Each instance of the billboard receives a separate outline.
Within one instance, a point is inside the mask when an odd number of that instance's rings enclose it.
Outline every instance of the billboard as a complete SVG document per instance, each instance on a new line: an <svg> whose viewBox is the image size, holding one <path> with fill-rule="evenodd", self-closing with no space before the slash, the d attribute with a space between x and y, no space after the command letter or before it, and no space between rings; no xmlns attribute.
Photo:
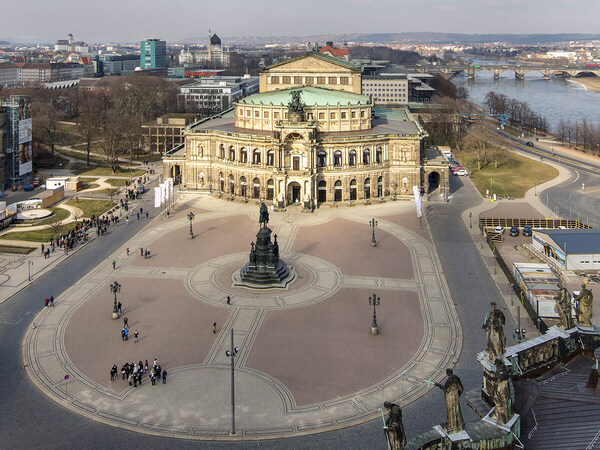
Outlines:
<svg viewBox="0 0 600 450"><path fill-rule="evenodd" d="M31 142L32 138L32 118L23 119L19 120L19 144L23 144L29 142Z"/></svg>

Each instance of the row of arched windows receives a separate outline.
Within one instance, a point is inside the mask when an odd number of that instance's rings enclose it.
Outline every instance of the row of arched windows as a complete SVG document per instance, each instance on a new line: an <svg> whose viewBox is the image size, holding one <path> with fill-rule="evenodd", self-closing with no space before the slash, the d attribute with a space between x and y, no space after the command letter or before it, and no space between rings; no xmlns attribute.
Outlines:
<svg viewBox="0 0 600 450"><path fill-rule="evenodd" d="M259 178L254 178L251 185L249 185L245 176L241 176L239 179L239 191L236 191L235 177L231 173L228 177L228 192L226 189L225 179L222 172L219 172L219 188L222 192L226 192L232 195L238 194L243 197L261 198L261 184ZM274 180L270 178L267 182L266 200L272 200L274 197Z"/></svg>
<svg viewBox="0 0 600 450"><path fill-rule="evenodd" d="M261 164L261 149L254 149L252 153L252 164ZM239 161L242 163L248 163L248 151L245 147L240 150ZM273 150L269 150L267 153L267 160L266 162L267 166L274 166L274 159L275 154ZM234 146L229 147L228 158L229 161L236 161L236 150ZM219 150L219 157L226 160L226 153L224 145L220 145Z"/></svg>
<svg viewBox="0 0 600 450"><path fill-rule="evenodd" d="M344 196L343 193L343 184L341 180L335 180L333 187L333 199L329 198L329 200L338 201L342 201ZM356 178L349 181L349 190L347 199L352 200L356 200L358 197L358 184ZM327 183L325 180L321 180L318 184L318 201L323 202L327 201ZM365 199L371 198L371 178L366 178L363 183L362 187ZM377 180L377 197L382 197L384 193L383 184L383 178L381 175Z"/></svg>

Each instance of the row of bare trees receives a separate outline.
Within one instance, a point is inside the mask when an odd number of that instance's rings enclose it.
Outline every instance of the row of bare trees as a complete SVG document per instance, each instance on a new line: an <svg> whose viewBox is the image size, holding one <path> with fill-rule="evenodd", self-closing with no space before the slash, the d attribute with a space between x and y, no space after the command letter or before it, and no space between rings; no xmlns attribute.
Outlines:
<svg viewBox="0 0 600 450"><path fill-rule="evenodd" d="M584 118L580 120L565 120L561 118L556 128L556 132L561 139L563 145L574 145L580 147L586 152L590 152L595 155L600 155L600 123L593 123Z"/></svg>
<svg viewBox="0 0 600 450"><path fill-rule="evenodd" d="M530 106L526 102L511 98L503 94L491 91L486 94L484 101L484 106L493 114L506 114L513 123L531 130L535 129L543 131L548 131L546 119L532 110Z"/></svg>
<svg viewBox="0 0 600 450"><path fill-rule="evenodd" d="M107 165L116 173L119 158L128 157L131 163L135 154L143 150L143 130L142 125L163 114L178 111L177 100L179 89L177 85L164 79L152 77L123 77L120 81L105 89L94 91L82 91L78 90L58 91L31 88L12 92L31 96L34 137L34 146L45 146L54 157L55 146L61 143L60 122L64 120L75 120L76 124L74 130L86 147L87 164L90 165L90 155L94 149L102 154Z"/></svg>

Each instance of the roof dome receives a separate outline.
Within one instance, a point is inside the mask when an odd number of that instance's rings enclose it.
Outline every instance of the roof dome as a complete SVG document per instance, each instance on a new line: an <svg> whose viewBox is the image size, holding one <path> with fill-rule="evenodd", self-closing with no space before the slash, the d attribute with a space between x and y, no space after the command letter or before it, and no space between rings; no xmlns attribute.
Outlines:
<svg viewBox="0 0 600 450"><path fill-rule="evenodd" d="M221 40L218 36L217 34L213 34L210 39L210 44L213 45L221 45Z"/></svg>

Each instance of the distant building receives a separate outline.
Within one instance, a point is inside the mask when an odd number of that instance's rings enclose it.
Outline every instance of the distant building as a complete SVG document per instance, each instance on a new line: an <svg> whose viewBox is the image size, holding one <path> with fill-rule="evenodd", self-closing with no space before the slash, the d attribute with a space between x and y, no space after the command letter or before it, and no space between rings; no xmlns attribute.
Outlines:
<svg viewBox="0 0 600 450"><path fill-rule="evenodd" d="M211 67L230 67L230 52L223 49L221 40L215 33L212 36L209 29L209 37L207 46L207 50L197 50L191 51L188 49L184 49L180 52L179 59L179 63L182 65L189 65L198 64L207 65Z"/></svg>
<svg viewBox="0 0 600 450"><path fill-rule="evenodd" d="M0 100L0 186L3 190L7 187L28 184L31 180L31 175L33 168L32 135L32 123L30 101L30 97L13 95L8 98Z"/></svg>
<svg viewBox="0 0 600 450"><path fill-rule="evenodd" d="M600 269L600 231L593 229L545 229L533 231L532 243L534 248L547 256L550 260L558 262L565 270L576 271L594 271Z"/></svg>
<svg viewBox="0 0 600 450"><path fill-rule="evenodd" d="M100 63L100 66L98 71L100 75L110 76L119 75L131 75L140 64L140 54L127 54L123 55L119 54L100 54L97 58Z"/></svg>
<svg viewBox="0 0 600 450"><path fill-rule="evenodd" d="M381 73L374 75L365 75L363 72L362 81L362 94L371 96L375 106L386 106L406 105L410 102L423 103L431 102L435 92L433 88L426 84L426 79L433 77L428 74L385 73Z"/></svg>
<svg viewBox="0 0 600 450"><path fill-rule="evenodd" d="M159 69L167 67L166 48L166 42L159 39L147 39L140 42L140 68L145 69Z"/></svg>
<svg viewBox="0 0 600 450"><path fill-rule="evenodd" d="M89 47L85 42L79 41L74 41L73 36L70 32L66 40L58 40L54 47L55 51L65 52L88 53Z"/></svg>
<svg viewBox="0 0 600 450"><path fill-rule="evenodd" d="M158 153L162 154L184 142L184 131L187 126L197 121L200 117L195 114L167 114L157 118L155 122L148 124L142 126L148 132L144 134L144 146L146 150L154 153Z"/></svg>
<svg viewBox="0 0 600 450"><path fill-rule="evenodd" d="M204 78L197 82L183 86L179 97L180 101L180 105L184 106L186 111L207 114L220 112L232 106L234 101L251 94L257 93L259 86L258 77L252 77L246 75L242 77L223 76Z"/></svg>
<svg viewBox="0 0 600 450"><path fill-rule="evenodd" d="M20 80L21 84L26 85L52 82L79 79L83 77L85 72L85 68L83 64L77 63L17 63L16 66L20 68Z"/></svg>
<svg viewBox="0 0 600 450"><path fill-rule="evenodd" d="M20 82L19 79L19 66L9 62L0 63L0 87L12 88L18 86Z"/></svg>
<svg viewBox="0 0 600 450"><path fill-rule="evenodd" d="M323 48L319 48L319 52L326 55L346 60L347 61L349 60L350 50L345 43L343 48L338 48L333 45L333 42L328 42Z"/></svg>

